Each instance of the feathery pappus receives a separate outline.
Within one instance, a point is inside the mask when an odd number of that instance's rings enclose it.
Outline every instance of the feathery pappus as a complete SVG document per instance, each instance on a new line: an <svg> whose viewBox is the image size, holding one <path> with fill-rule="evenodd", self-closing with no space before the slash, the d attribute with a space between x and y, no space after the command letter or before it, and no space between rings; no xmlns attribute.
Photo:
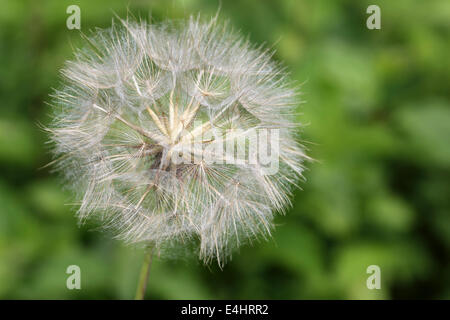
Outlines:
<svg viewBox="0 0 450 320"><path fill-rule="evenodd" d="M298 89L288 78L284 69L272 60L273 51L253 45L239 33L232 30L227 23L218 23L216 18L206 21L192 17L186 20L151 24L142 21L116 20L108 30L98 29L86 38L86 44L64 68L62 87L53 94L53 121L49 128L54 156L54 167L61 172L79 202L77 214L81 222L91 218L100 220L100 224L128 243L150 244L156 249L193 244L197 255L206 262L216 259L222 267L234 248L244 243L270 236L275 212L283 212L289 204L289 197L303 171L303 163L308 157L296 138L299 125L294 113L299 103Z"/></svg>

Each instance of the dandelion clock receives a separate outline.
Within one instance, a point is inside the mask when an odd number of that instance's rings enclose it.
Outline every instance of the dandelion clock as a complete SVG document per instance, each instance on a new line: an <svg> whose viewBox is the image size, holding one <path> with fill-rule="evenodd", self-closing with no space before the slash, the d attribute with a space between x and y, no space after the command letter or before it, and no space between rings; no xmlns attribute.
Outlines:
<svg viewBox="0 0 450 320"><path fill-rule="evenodd" d="M108 30L97 30L85 39L85 44L65 66L61 86L53 95L53 121L49 127L54 157L53 166L63 174L65 184L72 189L78 203L77 214L81 222L92 219L116 237L130 244L140 244L161 256L179 248L187 248L206 263L216 261L222 267L235 248L258 239L269 238L273 225L274 214L283 212L288 205L291 193L303 171L302 163L307 157L296 137L299 125L295 118L295 110L299 103L297 89L287 77L285 70L272 60L272 52L253 45L227 25L218 23L216 18L205 22L198 17L183 21L170 21L158 24L118 19ZM150 254L144 268L138 297L143 298Z"/></svg>

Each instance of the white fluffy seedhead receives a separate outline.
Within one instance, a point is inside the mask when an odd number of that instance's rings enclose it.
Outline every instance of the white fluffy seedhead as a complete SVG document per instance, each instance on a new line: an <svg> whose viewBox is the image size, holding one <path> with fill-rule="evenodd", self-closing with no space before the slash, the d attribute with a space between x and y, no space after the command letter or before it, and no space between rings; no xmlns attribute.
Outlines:
<svg viewBox="0 0 450 320"><path fill-rule="evenodd" d="M243 243L271 235L273 212L282 212L289 203L290 190L302 172L302 161L307 158L294 136L298 126L293 115L299 102L295 90L279 66L271 61L271 52L251 45L240 35L213 19L208 24L192 17L189 21L168 22L150 25L144 22L120 21L107 30L99 30L87 39L87 47L79 50L63 71L64 85L54 96L54 122L49 130L54 147L55 163L77 195L80 204L78 215L81 221L88 217L99 218L104 226L128 242L150 244L158 249L192 244L206 263L215 257L221 266L233 249ZM278 134L264 146L276 149L276 172L267 173L263 165L257 161L261 149L248 146L256 141L255 132L276 129ZM234 138L242 142L243 154L221 148Z"/></svg>

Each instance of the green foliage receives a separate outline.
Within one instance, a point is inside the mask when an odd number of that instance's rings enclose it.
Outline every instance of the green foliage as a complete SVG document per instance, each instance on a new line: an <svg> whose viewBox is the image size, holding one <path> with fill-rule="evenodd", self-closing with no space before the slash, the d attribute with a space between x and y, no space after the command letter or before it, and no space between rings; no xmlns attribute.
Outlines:
<svg viewBox="0 0 450 320"><path fill-rule="evenodd" d="M278 217L273 241L256 243L236 253L223 271L214 266L204 267L194 258L160 260L156 257L151 270L148 298L180 299L231 298L322 299L450 298L449 254L450 250L450 113L449 102L450 64L449 60L450 2L443 0L425 1L376 1L382 12L382 30L368 30L365 24L368 1L300 1L296 0L250 1L223 1L219 17L226 19L257 43L266 43L277 50L275 59L284 61L293 78L302 86L304 104L299 107L299 121L306 124L302 133L310 153L317 161L309 164L301 191L295 192L292 209L284 216ZM125 299L133 297L143 256L142 249L128 247L97 231L95 223L78 227L70 197L48 168L39 169L50 161L45 142L47 138L37 123L48 124L50 108L45 104L52 87L58 85L58 71L81 41L80 32L66 29L66 8L74 1L18 1L6 0L0 11L0 227L0 298L38 298L75 299L108 298ZM181 18L200 12L206 17L215 14L219 2L204 0L130 1L129 11L136 16L147 17L150 12L156 21L168 18ZM109 27L114 12L121 16L127 15L127 1L76 1L81 9L83 33L95 27ZM72 264L80 265L82 274L82 290L66 289L66 267ZM368 290L366 268L374 264L381 267L382 290Z"/></svg>

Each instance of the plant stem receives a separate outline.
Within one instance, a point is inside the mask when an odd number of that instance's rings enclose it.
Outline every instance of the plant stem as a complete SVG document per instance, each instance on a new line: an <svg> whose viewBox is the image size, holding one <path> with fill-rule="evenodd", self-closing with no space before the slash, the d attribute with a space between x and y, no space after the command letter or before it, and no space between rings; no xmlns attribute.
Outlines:
<svg viewBox="0 0 450 320"><path fill-rule="evenodd" d="M140 277L136 293L135 300L143 300L144 298L147 285L148 281L151 263L152 263L153 249L152 247L148 247L146 251L145 257L141 270Z"/></svg>

